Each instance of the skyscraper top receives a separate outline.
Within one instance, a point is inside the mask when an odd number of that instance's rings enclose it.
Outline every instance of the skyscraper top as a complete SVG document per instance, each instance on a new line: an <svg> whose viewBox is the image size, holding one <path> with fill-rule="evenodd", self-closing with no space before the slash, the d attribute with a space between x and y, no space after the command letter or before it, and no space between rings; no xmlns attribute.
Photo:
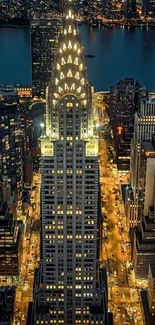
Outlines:
<svg viewBox="0 0 155 325"><path fill-rule="evenodd" d="M56 105L60 98L66 93L70 93L75 95L81 100L83 105L87 105L88 95L87 97L88 89L88 82L86 74L86 70L84 62L83 50L80 41L79 32L77 27L77 23L75 19L75 15L72 4L72 0L68 0L67 6L65 12L65 16L63 26L62 34L59 41L55 65L53 71L53 105Z"/></svg>

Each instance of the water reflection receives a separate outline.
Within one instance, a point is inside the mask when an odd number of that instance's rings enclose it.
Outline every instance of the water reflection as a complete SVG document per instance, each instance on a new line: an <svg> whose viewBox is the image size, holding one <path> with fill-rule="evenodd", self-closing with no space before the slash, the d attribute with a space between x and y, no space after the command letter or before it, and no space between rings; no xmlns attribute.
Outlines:
<svg viewBox="0 0 155 325"><path fill-rule="evenodd" d="M140 82L151 90L155 90L155 51L155 28L149 28L148 30L145 28L119 28L107 29L102 27L98 28L92 28L87 25L82 25L80 28L82 43L85 48L85 53L90 54L94 54L97 56L92 59L86 59L88 70L88 75L91 82L97 90L108 89L120 79L126 77L133 77L140 80Z"/></svg>

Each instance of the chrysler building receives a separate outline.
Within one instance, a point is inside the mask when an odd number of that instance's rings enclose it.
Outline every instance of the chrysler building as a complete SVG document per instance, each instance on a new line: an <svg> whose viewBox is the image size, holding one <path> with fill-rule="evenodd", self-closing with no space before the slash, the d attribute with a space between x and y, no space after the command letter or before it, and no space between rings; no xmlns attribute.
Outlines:
<svg viewBox="0 0 155 325"><path fill-rule="evenodd" d="M68 0L66 8L62 32L60 37L53 70L51 83L47 89L46 114L45 128L41 138L41 230L41 274L38 287L35 291L35 311L34 324L62 324L66 325L81 324L107 324L107 299L102 281L102 273L99 269L98 256L98 227L99 193L98 139L94 131L94 122L92 106L92 90L87 77L83 51L73 9L72 1Z"/></svg>

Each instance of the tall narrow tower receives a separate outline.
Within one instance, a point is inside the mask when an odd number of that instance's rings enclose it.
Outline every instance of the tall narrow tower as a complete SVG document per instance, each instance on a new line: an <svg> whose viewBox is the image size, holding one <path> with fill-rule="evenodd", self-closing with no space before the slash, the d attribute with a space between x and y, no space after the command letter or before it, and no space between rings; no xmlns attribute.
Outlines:
<svg viewBox="0 0 155 325"><path fill-rule="evenodd" d="M67 325L80 324L100 324L105 324L106 316L104 307L106 303L106 296L100 286L100 278L97 263L97 234L98 212L98 140L94 134L91 87L87 79L83 53L71 0L69 0L65 14L63 28L58 47L51 85L47 91L46 126L45 133L41 140L41 174L42 178L41 193L42 237L42 283L40 287L40 295L39 302L42 307L46 305L47 309L40 309L36 320L37 324L43 319L52 324L63 324Z"/></svg>

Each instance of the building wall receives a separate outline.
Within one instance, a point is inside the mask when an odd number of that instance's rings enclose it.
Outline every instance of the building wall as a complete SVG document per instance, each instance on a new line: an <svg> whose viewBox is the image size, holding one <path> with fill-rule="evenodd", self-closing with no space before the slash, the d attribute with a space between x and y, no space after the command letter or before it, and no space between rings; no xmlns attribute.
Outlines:
<svg viewBox="0 0 155 325"><path fill-rule="evenodd" d="M145 189L145 193L144 210L144 215L147 216L149 211L149 207L154 205L155 191L154 192L155 180L155 158L151 158L151 157L147 159L146 168L146 176Z"/></svg>
<svg viewBox="0 0 155 325"><path fill-rule="evenodd" d="M153 135L155 131L155 101L153 100L142 100L141 105L141 111L140 113L135 115L134 130L134 135L131 144L131 168L130 166L131 174L131 183L134 199L134 209L132 217L133 222L133 226L135 226L140 223L142 216L139 212L139 207L141 203L139 205L139 193L140 183L139 185L140 177L140 173L141 151L141 147L142 141L147 140L151 140Z"/></svg>

